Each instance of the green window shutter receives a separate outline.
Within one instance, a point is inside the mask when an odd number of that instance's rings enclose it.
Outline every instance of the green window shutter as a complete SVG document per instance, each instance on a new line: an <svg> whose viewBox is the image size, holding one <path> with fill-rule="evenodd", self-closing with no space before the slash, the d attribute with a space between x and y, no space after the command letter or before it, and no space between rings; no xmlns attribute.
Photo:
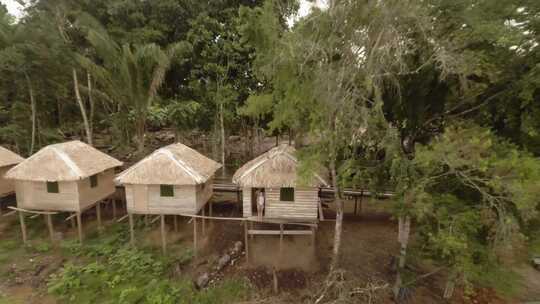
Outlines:
<svg viewBox="0 0 540 304"><path fill-rule="evenodd" d="M97 174L90 176L90 187L93 188L97 187L98 185L98 178Z"/></svg>
<svg viewBox="0 0 540 304"><path fill-rule="evenodd" d="M58 182L46 182L47 188L47 192L50 193L59 193L59 187Z"/></svg>
<svg viewBox="0 0 540 304"><path fill-rule="evenodd" d="M280 188L280 201L294 201L294 188Z"/></svg>
<svg viewBox="0 0 540 304"><path fill-rule="evenodd" d="M174 197L174 189L173 185L160 185L160 193L161 197Z"/></svg>

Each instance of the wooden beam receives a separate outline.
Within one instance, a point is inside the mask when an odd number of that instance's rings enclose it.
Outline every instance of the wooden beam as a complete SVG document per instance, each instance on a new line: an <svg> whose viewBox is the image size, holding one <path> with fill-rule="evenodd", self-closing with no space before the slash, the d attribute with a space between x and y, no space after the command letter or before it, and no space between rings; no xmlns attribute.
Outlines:
<svg viewBox="0 0 540 304"><path fill-rule="evenodd" d="M152 224L156 222L156 221L160 219L161 216L159 215L157 216L150 221L150 224Z"/></svg>
<svg viewBox="0 0 540 304"><path fill-rule="evenodd" d="M8 212L7 213L2 215L3 217L7 217L12 215L18 212L15 210L13 210Z"/></svg>
<svg viewBox="0 0 540 304"><path fill-rule="evenodd" d="M77 213L74 213L72 214L65 219L65 221L68 221L74 219L76 217Z"/></svg>
<svg viewBox="0 0 540 304"><path fill-rule="evenodd" d="M19 211L19 217L21 228L22 235L23 241L23 242L26 246L27 242L27 234L25 222L24 216L24 212L23 211Z"/></svg>
<svg viewBox="0 0 540 304"><path fill-rule="evenodd" d="M244 225L245 243L245 249L246 259L246 263L249 264L249 241L248 234L247 221L244 221Z"/></svg>
<svg viewBox="0 0 540 304"><path fill-rule="evenodd" d="M52 214L50 215L58 214L58 212L42 211L37 211L24 209L11 206L7 207L12 210L28 213L33 214Z"/></svg>
<svg viewBox="0 0 540 304"><path fill-rule="evenodd" d="M79 240L82 245L83 242L83 238L82 225L82 221L81 212L77 212L77 222L78 234Z"/></svg>
<svg viewBox="0 0 540 304"><path fill-rule="evenodd" d="M54 232L52 220L52 215L48 214L43 216L47 219L46 220L47 226L48 228L51 241L52 242L54 242Z"/></svg>
<svg viewBox="0 0 540 304"><path fill-rule="evenodd" d="M250 229L249 231L248 229L248 234L253 235L281 235L279 234L288 235L311 235L314 233L310 230L282 230L284 231L277 230L254 230Z"/></svg>
<svg viewBox="0 0 540 304"><path fill-rule="evenodd" d="M213 213L213 202L211 201L209 201L209 216L212 217Z"/></svg>
<svg viewBox="0 0 540 304"><path fill-rule="evenodd" d="M131 246L135 246L134 226L133 215L132 213L131 213L129 213L125 216L129 217L130 235L130 242ZM119 221L122 220L121 218ZM124 216L123 218L125 218Z"/></svg>
<svg viewBox="0 0 540 304"><path fill-rule="evenodd" d="M165 219L165 215L160 215L161 221L161 230L162 248L163 254L166 254L166 234Z"/></svg>
<svg viewBox="0 0 540 304"><path fill-rule="evenodd" d="M173 215L174 225L174 231L177 232L178 232L178 217L177 215Z"/></svg>
<svg viewBox="0 0 540 304"><path fill-rule="evenodd" d="M118 219L117 222L118 223L123 221L127 218L128 218L131 213L130 213L128 214L127 214Z"/></svg>

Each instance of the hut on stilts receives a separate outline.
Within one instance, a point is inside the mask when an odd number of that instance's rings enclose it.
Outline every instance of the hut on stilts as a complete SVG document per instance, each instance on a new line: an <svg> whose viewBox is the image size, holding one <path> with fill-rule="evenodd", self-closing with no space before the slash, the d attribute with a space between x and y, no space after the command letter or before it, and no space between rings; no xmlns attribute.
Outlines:
<svg viewBox="0 0 540 304"><path fill-rule="evenodd" d="M13 181L4 178L5 173L10 169L24 160L24 158L13 152L5 148L0 146L0 198L4 197L11 194L15 192L15 187Z"/></svg>
<svg viewBox="0 0 540 304"><path fill-rule="evenodd" d="M23 237L23 241L26 242L25 214L31 213L44 215L47 221L47 225L52 239L54 234L51 216L60 212L68 212L72 213L68 218L72 220L77 219L78 233L81 243L83 238L81 213L95 206L99 226L101 221L100 202L115 192L114 178L115 174L114 169L122 165L121 162L80 141L71 141L47 146L9 170L5 175L6 179L14 180L17 199L17 208L12 208L19 212Z"/></svg>
<svg viewBox="0 0 540 304"><path fill-rule="evenodd" d="M222 165L208 158L196 151L180 143L176 143L159 149L118 175L116 181L125 186L127 209L130 223L131 241L134 245L133 214L158 215L161 220L161 227L163 251L166 251L166 238L165 215L173 215L175 230L177 229L177 215L189 216L190 215L205 214L207 203L213 194L213 187L212 183L214 174ZM193 216L195 245L196 246L197 218ZM203 218L203 234L205 229L205 222ZM212 209L210 205L210 214Z"/></svg>
<svg viewBox="0 0 540 304"><path fill-rule="evenodd" d="M327 182L318 174L313 173L312 176L301 179L298 174L298 161L295 148L286 144L281 144L245 164L235 172L232 181L242 189L242 195L243 217L248 219L251 228L246 233L252 236L257 234L264 235L280 235L280 247L282 247L283 235L299 235L304 234L314 236L319 217L322 212L319 196L320 186L327 186ZM259 230L253 229L253 222L279 224L279 230ZM304 224L312 229L307 231L295 230L284 230L284 226L289 223ZM264 210L262 216L257 215L257 195L262 192L265 199Z"/></svg>

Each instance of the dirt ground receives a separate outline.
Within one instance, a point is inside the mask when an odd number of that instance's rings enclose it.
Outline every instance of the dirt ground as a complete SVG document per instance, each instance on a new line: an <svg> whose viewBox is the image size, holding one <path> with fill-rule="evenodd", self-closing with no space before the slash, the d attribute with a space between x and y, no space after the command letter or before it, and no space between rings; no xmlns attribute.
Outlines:
<svg viewBox="0 0 540 304"><path fill-rule="evenodd" d="M249 239L250 261L248 265L243 256L235 259L214 278L211 283L226 277L238 277L246 279L254 291L251 303L313 303L322 288L331 254L334 226L332 206L325 211L326 221L319 223L314 243L311 236L285 236L282 253L279 249L279 236L256 236ZM354 202L347 202L342 244L341 264L344 270L344 279L351 288L364 288L370 286L387 286L377 291L374 303L392 303L390 288L393 282L392 257L397 251L397 225L387 211L388 201L365 200L361 215L354 215ZM8 277L0 277L0 303L3 295L7 295L13 303L56 303L54 298L46 294L46 278L61 267L63 257L52 252L42 253L38 251L29 258L25 254L23 259L11 259L9 264L4 263L0 251L0 273L9 273ZM198 255L187 268L182 270L195 278L202 273L211 271L217 262L237 241L244 241L242 222L234 221L214 221L206 223L206 235L202 235L202 222L198 220ZM180 248L193 248L193 223L185 218L178 221L178 231L174 231L172 217L167 218L167 233L168 251L173 254ZM444 303L441 297L444 280L442 275L434 275L427 280L419 282L412 293L409 303ZM527 277L524 293L519 296L520 301L540 300L540 273L526 265L517 270ZM21 252L20 233L16 217L0 218L0 238L13 240L11 255L16 255ZM240 215L235 195L218 193L214 197L214 215L231 217ZM150 229L136 231L137 246L162 247L158 220ZM476 298L466 301L456 298L453 303L518 303L496 297L491 290L481 290ZM54 228L66 238L76 238L75 231L66 223L57 223ZM96 230L95 215L90 211L84 218L85 231ZM47 243L45 225L40 236L30 235L34 242ZM366 298L359 294L353 297L353 303L367 303ZM105 223L109 220L111 210L104 210ZM422 273L427 273L431 269L418 269ZM273 292L277 282L278 293Z"/></svg>

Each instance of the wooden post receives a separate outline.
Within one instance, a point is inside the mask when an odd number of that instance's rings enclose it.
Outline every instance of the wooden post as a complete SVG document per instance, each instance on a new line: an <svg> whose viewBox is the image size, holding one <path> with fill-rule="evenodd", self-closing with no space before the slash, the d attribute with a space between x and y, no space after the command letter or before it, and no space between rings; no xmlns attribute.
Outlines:
<svg viewBox="0 0 540 304"><path fill-rule="evenodd" d="M253 223L254 222L250 221L250 230L253 230ZM251 239L253 239L253 235L251 233L250 238Z"/></svg>
<svg viewBox="0 0 540 304"><path fill-rule="evenodd" d="M357 195L356 197L355 195L355 200L354 211L354 215L357 215L358 199Z"/></svg>
<svg viewBox="0 0 540 304"><path fill-rule="evenodd" d="M51 214L46 214L45 216L49 232L50 236L51 242L54 242L54 231L53 227L52 218Z"/></svg>
<svg viewBox="0 0 540 304"><path fill-rule="evenodd" d="M204 206L202 210L202 217L203 215L202 222L202 235L205 236L206 234L206 221L205 217L204 219L206 206Z"/></svg>
<svg viewBox="0 0 540 304"><path fill-rule="evenodd" d="M130 240L131 246L135 246L134 228L133 214L132 213L128 213L129 220L130 232Z"/></svg>
<svg viewBox="0 0 540 304"><path fill-rule="evenodd" d="M71 217L70 220L72 228L74 228L75 230L76 226L76 221L75 217Z"/></svg>
<svg viewBox="0 0 540 304"><path fill-rule="evenodd" d="M116 201L114 198L112 201L112 207L113 219L116 219L117 212L116 211Z"/></svg>
<svg viewBox="0 0 540 304"><path fill-rule="evenodd" d="M363 189L361 192L360 201L359 210L359 214L362 215L363 203Z"/></svg>
<svg viewBox="0 0 540 304"><path fill-rule="evenodd" d="M83 242L83 238L82 225L82 221L81 212L77 212L77 224L79 240L82 245Z"/></svg>
<svg viewBox="0 0 540 304"><path fill-rule="evenodd" d="M192 217L194 230L194 240L193 244L194 248L194 253L195 259L197 256L197 219L196 217Z"/></svg>
<svg viewBox="0 0 540 304"><path fill-rule="evenodd" d="M165 220L165 215L161 215L161 230L162 246L163 254L167 253L166 252L166 237Z"/></svg>
<svg viewBox="0 0 540 304"><path fill-rule="evenodd" d="M280 233L279 250L279 256L280 260L282 258L283 244L283 224L280 224Z"/></svg>
<svg viewBox="0 0 540 304"><path fill-rule="evenodd" d="M145 227L149 225L149 216L147 213L144 217L144 219Z"/></svg>
<svg viewBox="0 0 540 304"><path fill-rule="evenodd" d="M276 295L278 292L278 280L276 272L276 268L274 265L272 269L273 277L273 290Z"/></svg>
<svg viewBox="0 0 540 304"><path fill-rule="evenodd" d="M174 228L175 232L178 232L178 220L177 222L178 217L177 215L173 215L174 223Z"/></svg>
<svg viewBox="0 0 540 304"><path fill-rule="evenodd" d="M316 231L315 227L311 227L312 233L312 245L315 246L316 234L315 235Z"/></svg>
<svg viewBox="0 0 540 304"><path fill-rule="evenodd" d="M213 203L211 200L209 203L209 216L212 217L213 213Z"/></svg>
<svg viewBox="0 0 540 304"><path fill-rule="evenodd" d="M245 249L246 259L246 263L249 264L249 246L248 241L249 243L248 236L247 221L244 221L244 225L245 241Z"/></svg>
<svg viewBox="0 0 540 304"><path fill-rule="evenodd" d="M97 202L96 207L96 214L98 226L98 231L100 231L102 227L101 218L101 202Z"/></svg>
<svg viewBox="0 0 540 304"><path fill-rule="evenodd" d="M24 216L25 216L23 212L21 211L19 211L19 216L21 228L22 234L23 242L26 246L27 242L27 234L25 222Z"/></svg>

